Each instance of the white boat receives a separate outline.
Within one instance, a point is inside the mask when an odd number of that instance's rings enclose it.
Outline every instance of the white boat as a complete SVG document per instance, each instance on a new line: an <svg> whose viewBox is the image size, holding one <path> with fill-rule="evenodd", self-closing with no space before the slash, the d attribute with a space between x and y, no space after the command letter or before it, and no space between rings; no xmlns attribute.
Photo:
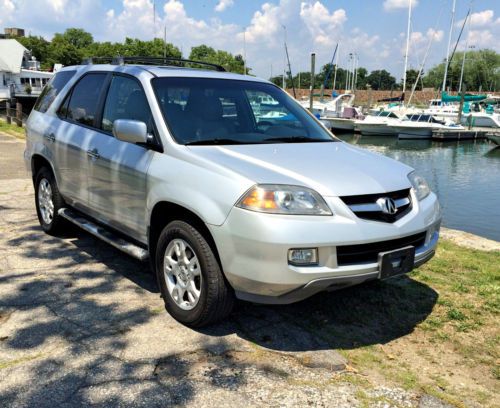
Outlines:
<svg viewBox="0 0 500 408"><path fill-rule="evenodd" d="M0 100L16 97L35 98L39 96L43 88L54 74L51 72L41 71L39 61L32 57L29 51L17 41L13 39L0 39Z"/></svg>
<svg viewBox="0 0 500 408"><path fill-rule="evenodd" d="M358 108L353 106L355 95L350 93L346 93L344 94L338 95L333 99L327 102L321 101L314 101L312 113L319 117L321 121L326 127L334 130L347 131L354 131L354 122L363 116L361 110ZM309 101L300 101L302 106L309 109Z"/></svg>
<svg viewBox="0 0 500 408"><path fill-rule="evenodd" d="M431 139L433 131L438 130L464 130L465 128L452 122L447 122L441 121L430 115L424 114L415 114L396 124L391 125L395 133L397 133L399 139Z"/></svg>
<svg viewBox="0 0 500 408"><path fill-rule="evenodd" d="M396 135L396 133L391 125L393 125L401 122L406 116L399 113L388 111L379 111L376 115L368 116L362 120L356 120L354 123L354 129L363 135L367 136L392 135Z"/></svg>
<svg viewBox="0 0 500 408"><path fill-rule="evenodd" d="M314 100L312 113L316 115L320 115L322 117L341 117L343 112L344 108L348 107L352 107L354 100L355 96L354 94L344 93L336 96L332 99L328 101L322 100ZM308 99L299 101L299 102L304 108L309 109L310 103Z"/></svg>
<svg viewBox="0 0 500 408"><path fill-rule="evenodd" d="M483 127L500 128L500 114L496 113L476 112L470 112L472 113L462 115L461 120L462 125L467 126Z"/></svg>
<svg viewBox="0 0 500 408"><path fill-rule="evenodd" d="M454 120L458 118L459 108L459 104L453 103L444 102L440 99L431 99L428 107L421 112L426 115L430 115L440 120Z"/></svg>

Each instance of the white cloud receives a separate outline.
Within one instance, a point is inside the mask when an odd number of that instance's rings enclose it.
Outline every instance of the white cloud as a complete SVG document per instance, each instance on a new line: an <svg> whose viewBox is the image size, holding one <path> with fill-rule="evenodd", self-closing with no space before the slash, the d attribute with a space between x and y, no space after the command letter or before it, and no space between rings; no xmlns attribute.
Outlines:
<svg viewBox="0 0 500 408"><path fill-rule="evenodd" d="M328 9L319 1L317 1L313 4L304 2L301 3L300 16L311 34L315 43L323 45L330 46L338 41L339 34L339 30L347 19L346 13L344 9L338 9L330 13Z"/></svg>
<svg viewBox="0 0 500 408"><path fill-rule="evenodd" d="M470 26L475 28L478 27L482 27L488 25L498 24L500 19L498 19L494 22L494 10L486 10L470 14ZM463 25L465 18L456 23L457 28Z"/></svg>
<svg viewBox="0 0 500 408"><path fill-rule="evenodd" d="M152 37L160 31L157 18L157 23L156 28L154 23L153 2L149 0L123 0L123 10L117 15L113 9L106 11L107 22L106 31L109 39L116 40L121 40L128 36L145 37L147 36Z"/></svg>
<svg viewBox="0 0 500 408"><path fill-rule="evenodd" d="M12 0L0 0L0 11L1 9L0 18L0 25L6 24L11 18L11 17L15 10L15 6Z"/></svg>
<svg viewBox="0 0 500 408"><path fill-rule="evenodd" d="M234 2L233 0L219 0L219 1L215 7L215 11L220 12L222 12L229 8L233 6Z"/></svg>
<svg viewBox="0 0 500 408"><path fill-rule="evenodd" d="M476 50L482 48L486 48L494 50L500 53L500 45L498 41L498 37L500 34L500 32L493 32L488 29L483 30L471 30L469 34L469 38L468 45L476 48Z"/></svg>
<svg viewBox="0 0 500 408"><path fill-rule="evenodd" d="M281 9L280 5L276 5L269 3L265 3L261 6L261 10L255 12L251 20L250 25L246 30L246 40L250 43L255 43L259 41L264 41L267 39L273 39L273 35L281 29L281 22L280 18L281 14Z"/></svg>
<svg viewBox="0 0 500 408"><path fill-rule="evenodd" d="M398 9L407 9L409 5L409 0L385 0L383 4L384 10L389 11L397 10ZM416 7L418 4L418 0L413 0L412 3L412 8Z"/></svg>
<svg viewBox="0 0 500 408"><path fill-rule="evenodd" d="M50 3L50 5L55 12L59 14L64 12L66 7L67 1L68 0L51 0Z"/></svg>

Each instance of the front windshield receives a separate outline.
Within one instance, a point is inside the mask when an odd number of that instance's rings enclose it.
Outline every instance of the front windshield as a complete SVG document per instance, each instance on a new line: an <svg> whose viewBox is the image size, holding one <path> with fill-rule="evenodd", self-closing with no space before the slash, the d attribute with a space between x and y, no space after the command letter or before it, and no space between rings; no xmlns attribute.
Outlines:
<svg viewBox="0 0 500 408"><path fill-rule="evenodd" d="M248 81L204 78L176 77L153 78L152 84L169 129L177 142L184 145L205 144L250 144L273 143L334 142L338 141L320 124L315 121L306 111L279 88L271 84Z"/></svg>

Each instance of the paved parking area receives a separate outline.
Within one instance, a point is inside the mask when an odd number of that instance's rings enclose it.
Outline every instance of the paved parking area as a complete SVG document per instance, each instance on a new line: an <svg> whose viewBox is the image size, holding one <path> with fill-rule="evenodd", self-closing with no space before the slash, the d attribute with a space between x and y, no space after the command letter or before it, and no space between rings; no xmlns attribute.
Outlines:
<svg viewBox="0 0 500 408"><path fill-rule="evenodd" d="M53 237L42 233L36 218L31 180L22 170L23 144L14 139L2 136L0 142L0 399L2 406L13 407L134 406L194 405L199 406L327 406L346 407L359 405L359 382L343 380L343 373L355 372L336 350L386 342L409 333L417 322L406 322L391 330L381 330L389 324L384 321L350 321L346 305L364 300L353 290L321 295L297 305L268 307L242 303L227 321L208 329L195 331L178 324L165 311L155 281L146 264L139 263L76 228L68 228L63 237ZM444 406L431 397L375 384L367 392L375 398L381 396L399 406ZM308 324L310 316L325 320L325 329L311 328ZM433 295L430 289L422 288L424 295L431 299ZM334 326L343 332L342 337L331 330Z"/></svg>

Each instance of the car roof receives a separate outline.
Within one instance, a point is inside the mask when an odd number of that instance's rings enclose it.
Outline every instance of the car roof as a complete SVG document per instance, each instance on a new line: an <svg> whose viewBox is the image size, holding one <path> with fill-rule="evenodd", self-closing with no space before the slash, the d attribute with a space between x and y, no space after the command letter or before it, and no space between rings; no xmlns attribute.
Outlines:
<svg viewBox="0 0 500 408"><path fill-rule="evenodd" d="M261 78L253 76L213 70L198 69L181 67L132 64L117 65L115 64L87 64L83 65L68 66L63 68L58 71L73 70L98 71L104 71L128 73L132 75L136 75L141 71L146 71L157 77L181 77L204 78L209 78L233 80L248 81L266 83L271 83L271 82Z"/></svg>

